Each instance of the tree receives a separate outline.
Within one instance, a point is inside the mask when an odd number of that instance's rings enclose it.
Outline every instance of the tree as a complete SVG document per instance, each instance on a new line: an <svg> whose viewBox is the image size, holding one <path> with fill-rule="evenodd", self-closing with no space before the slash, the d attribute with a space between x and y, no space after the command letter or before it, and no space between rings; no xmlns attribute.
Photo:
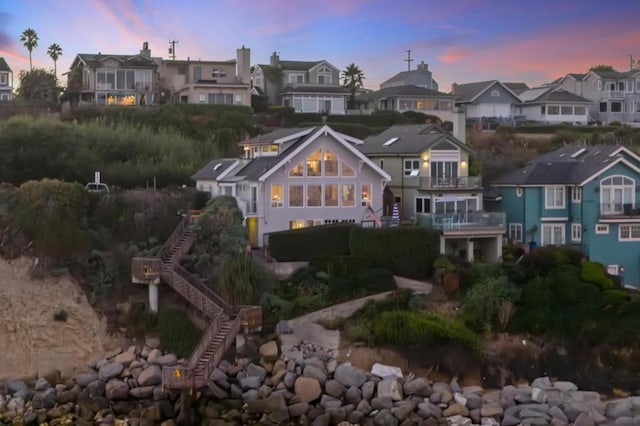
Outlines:
<svg viewBox="0 0 640 426"><path fill-rule="evenodd" d="M364 74L355 63L351 63L343 72L342 70L343 85L351 91L350 108L355 108L355 97L357 89L363 87Z"/></svg>
<svg viewBox="0 0 640 426"><path fill-rule="evenodd" d="M53 43L48 47L47 54L50 56L54 63L54 73L57 78L57 61L62 54L62 49L59 44L55 43Z"/></svg>
<svg viewBox="0 0 640 426"><path fill-rule="evenodd" d="M599 64L594 66L593 66L588 70L591 71L604 71L615 72L614 68L610 65L603 64Z"/></svg>
<svg viewBox="0 0 640 426"><path fill-rule="evenodd" d="M20 37L20 40L29 52L30 70L32 70L32 50L38 46L38 42L39 38L36 31L32 28L28 28L24 30Z"/></svg>
<svg viewBox="0 0 640 426"><path fill-rule="evenodd" d="M19 75L20 82L20 86L17 92L17 97L29 101L36 99L48 99L55 100L55 98L51 92L57 85L57 80L55 75L51 72L41 68L37 68L30 71L21 71Z"/></svg>

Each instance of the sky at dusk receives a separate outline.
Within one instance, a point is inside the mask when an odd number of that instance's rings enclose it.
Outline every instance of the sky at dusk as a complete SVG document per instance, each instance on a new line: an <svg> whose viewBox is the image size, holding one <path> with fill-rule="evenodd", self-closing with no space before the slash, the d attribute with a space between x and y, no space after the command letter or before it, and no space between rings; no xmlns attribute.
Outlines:
<svg viewBox="0 0 640 426"><path fill-rule="evenodd" d="M325 0L318 2L303 0L59 0L0 0L0 56L5 58L14 71L16 83L18 72L29 67L28 51L19 41L20 33L28 27L35 29L40 37L39 45L33 52L34 67L54 68L45 50L52 43L58 43L64 51L58 62L58 76L67 71L76 53L136 54L144 41L148 41L153 56L168 57L168 40L177 40L177 59L227 60L235 58L235 50L243 45L251 49L251 64L268 63L272 52L277 51L284 60L327 60L342 70L354 61L365 73L365 88L377 89L380 83L400 71L406 70L406 49L412 49L413 69L421 60L427 63L442 91L448 92L453 82L461 83L482 80L523 81L532 86L551 81L570 72L584 72L594 64L609 64L620 70L628 70L630 53L640 59L640 0L617 0L610 2L586 0Z"/></svg>

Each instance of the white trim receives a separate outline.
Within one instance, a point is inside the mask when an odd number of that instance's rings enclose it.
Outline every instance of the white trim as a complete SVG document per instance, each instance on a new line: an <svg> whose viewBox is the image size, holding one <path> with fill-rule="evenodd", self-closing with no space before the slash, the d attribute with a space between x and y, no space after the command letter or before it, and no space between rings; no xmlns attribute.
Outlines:
<svg viewBox="0 0 640 426"><path fill-rule="evenodd" d="M281 144L307 135L313 131L315 127L311 127L303 130L294 134L289 135L275 140L271 143L276 144Z"/></svg>
<svg viewBox="0 0 640 426"><path fill-rule="evenodd" d="M611 233L610 232L610 228L609 224L596 223L595 226L595 234L603 235ZM600 226L600 230L599 228Z"/></svg>
<svg viewBox="0 0 640 426"><path fill-rule="evenodd" d="M545 222L556 222L567 221L570 219L567 217L542 217L541 216L540 221Z"/></svg>
<svg viewBox="0 0 640 426"><path fill-rule="evenodd" d="M257 179L260 181L265 181L270 176L287 163L287 162L306 148L322 134L330 135L349 150L363 162L367 164L387 182L391 180L390 175L380 168L372 161L341 136L341 134L336 132L326 125L325 125L320 128L299 146L291 152L280 161L268 170Z"/></svg>
<svg viewBox="0 0 640 426"><path fill-rule="evenodd" d="M562 185L544 185L544 197L545 199L544 204L546 210L558 210L566 208L566 187ZM556 192L560 190L562 191L562 202L559 206L555 204L555 200ZM553 194L554 204L552 205L548 204L548 191L553 190Z"/></svg>
<svg viewBox="0 0 640 426"><path fill-rule="evenodd" d="M523 223L509 223L508 226L508 234L507 234L512 241L520 243L524 241L523 227ZM521 238L514 238L512 237L512 233L519 234Z"/></svg>
<svg viewBox="0 0 640 426"><path fill-rule="evenodd" d="M224 170L215 178L215 181L218 182L222 179L228 175L231 170L235 169L235 167L239 164L240 160L237 160L231 164Z"/></svg>
<svg viewBox="0 0 640 426"><path fill-rule="evenodd" d="M636 238L631 237L632 229L635 226L640 228L640 224L624 224L618 226L618 241L621 242L631 242L640 241L640 237L636 237ZM621 233L623 227L628 227L629 229L629 238L622 238Z"/></svg>
<svg viewBox="0 0 640 426"><path fill-rule="evenodd" d="M558 227L562 228L561 237L561 242L554 242L548 244L561 245L565 244L565 238L566 228L564 223L549 223L547 224L541 224L540 234L541 246L545 246L547 244L544 240L544 231L545 227L551 229L551 235L553 235L553 228Z"/></svg>
<svg viewBox="0 0 640 426"><path fill-rule="evenodd" d="M571 241L574 242L581 242L582 240L582 224L580 223L572 223L571 226ZM577 234L576 232L577 229Z"/></svg>
<svg viewBox="0 0 640 426"><path fill-rule="evenodd" d="M517 188L516 186L516 191L515 193L518 198L520 198L522 197L524 193L524 189L522 187L518 186Z"/></svg>
<svg viewBox="0 0 640 426"><path fill-rule="evenodd" d="M604 223L640 223L640 217L632 218L628 219L620 218L607 218L606 216L602 216L599 218L599 222Z"/></svg>
<svg viewBox="0 0 640 426"><path fill-rule="evenodd" d="M640 156L639 156L627 148L623 146L622 146L616 150L610 154L609 153L609 157L613 157L617 155L621 152L623 152L628 155L630 156L639 162L640 162Z"/></svg>
<svg viewBox="0 0 640 426"><path fill-rule="evenodd" d="M582 182L577 185L584 186L590 181L594 179L617 164L622 163L630 168L640 174L640 168L635 166L625 159L620 157L589 177Z"/></svg>
<svg viewBox="0 0 640 426"><path fill-rule="evenodd" d="M481 91L474 97L468 102L475 102L478 97L479 97L487 91L496 84L498 84L503 88L509 93L514 96L517 101L521 101L518 95L516 94L510 89L498 80L494 80Z"/></svg>
<svg viewBox="0 0 640 426"><path fill-rule="evenodd" d="M336 67L325 60L321 60L316 64L308 69L308 72L310 72L316 68L322 65L325 65L334 70L340 72L340 70Z"/></svg>
<svg viewBox="0 0 640 426"><path fill-rule="evenodd" d="M582 201L582 187L574 186L570 188L571 190L571 202L574 203L581 203Z"/></svg>

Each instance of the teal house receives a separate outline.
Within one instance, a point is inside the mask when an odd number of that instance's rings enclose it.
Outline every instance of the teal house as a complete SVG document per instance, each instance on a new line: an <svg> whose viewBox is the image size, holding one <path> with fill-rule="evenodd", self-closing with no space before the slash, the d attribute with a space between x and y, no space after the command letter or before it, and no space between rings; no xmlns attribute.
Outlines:
<svg viewBox="0 0 640 426"><path fill-rule="evenodd" d="M522 168L509 173L495 181L496 196L491 204L493 209L506 212L507 219L506 236L514 243L532 247L569 245L578 249L590 260L604 264L609 274L618 276L625 286L640 288L640 177L640 157L626 147L614 145L569 146L543 155L529 162Z"/></svg>

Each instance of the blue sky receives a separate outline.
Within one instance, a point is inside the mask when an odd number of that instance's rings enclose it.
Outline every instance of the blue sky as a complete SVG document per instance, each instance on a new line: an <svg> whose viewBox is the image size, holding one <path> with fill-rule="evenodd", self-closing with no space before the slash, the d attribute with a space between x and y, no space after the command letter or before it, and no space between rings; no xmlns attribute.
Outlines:
<svg viewBox="0 0 640 426"><path fill-rule="evenodd" d="M342 69L353 61L365 72L365 87L376 89L381 82L406 68L406 49L412 49L413 67L422 60L428 63L442 91L449 91L451 84L483 80L522 81L534 85L550 81L569 72L584 72L594 64L610 64L621 70L628 70L630 53L640 59L640 0L617 0L610 2L586 0L327 0L316 2L304 0L105 0L0 0L0 53L16 73L28 67L28 52L19 41L20 34L27 26L35 29L41 39L33 53L34 66L54 68L46 53L47 46L54 42L62 45L63 55L58 62L59 75L65 72L77 53L137 53L143 41L149 41L153 56L167 56L168 40L178 40L177 51L178 58L225 60L234 58L236 49L242 45L251 48L251 63L268 63L271 52L278 51L282 60L327 60Z"/></svg>

